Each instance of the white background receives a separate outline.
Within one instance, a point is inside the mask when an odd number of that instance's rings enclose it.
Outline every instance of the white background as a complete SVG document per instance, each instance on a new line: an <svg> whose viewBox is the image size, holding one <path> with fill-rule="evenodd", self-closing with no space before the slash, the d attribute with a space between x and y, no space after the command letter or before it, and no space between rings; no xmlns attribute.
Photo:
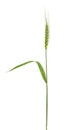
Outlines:
<svg viewBox="0 0 77 130"><path fill-rule="evenodd" d="M36 60L40 61L45 68L44 44L44 37L45 23L44 12L46 9L47 16L49 21L50 29L50 37L48 49L48 64L49 96L49 113L48 126L48 130L77 130L77 1L75 0L18 0L0 0L0 130L45 130L45 84L39 72L37 65L33 63L30 64L14 71L9 73L6 72L14 66L29 60Z"/></svg>

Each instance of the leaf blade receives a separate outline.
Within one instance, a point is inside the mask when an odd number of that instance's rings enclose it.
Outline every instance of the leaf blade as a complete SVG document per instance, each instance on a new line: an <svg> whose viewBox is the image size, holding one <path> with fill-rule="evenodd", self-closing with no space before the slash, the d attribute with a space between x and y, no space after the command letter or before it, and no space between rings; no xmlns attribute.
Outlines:
<svg viewBox="0 0 77 130"><path fill-rule="evenodd" d="M47 83L47 78L44 70L40 62L36 61L36 62L38 66L42 77L45 82Z"/></svg>
<svg viewBox="0 0 77 130"><path fill-rule="evenodd" d="M20 67L21 67L27 64L34 62L37 64L40 71L42 77L46 84L47 82L47 78L44 70L43 67L40 62L36 61L28 61L26 62L25 62L14 67L7 72L9 72L19 68Z"/></svg>
<svg viewBox="0 0 77 130"><path fill-rule="evenodd" d="M29 62L25 62L16 66L9 70L9 72L14 70L25 65L29 63L33 62L35 61L27 61Z"/></svg>

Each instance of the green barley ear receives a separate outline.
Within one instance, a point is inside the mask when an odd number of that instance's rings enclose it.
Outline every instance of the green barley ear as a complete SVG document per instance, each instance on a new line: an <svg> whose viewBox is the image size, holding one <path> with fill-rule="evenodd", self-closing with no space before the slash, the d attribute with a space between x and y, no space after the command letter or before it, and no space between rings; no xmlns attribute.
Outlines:
<svg viewBox="0 0 77 130"><path fill-rule="evenodd" d="M46 16L45 18L46 21L45 26L45 49L47 50L49 38L49 26Z"/></svg>

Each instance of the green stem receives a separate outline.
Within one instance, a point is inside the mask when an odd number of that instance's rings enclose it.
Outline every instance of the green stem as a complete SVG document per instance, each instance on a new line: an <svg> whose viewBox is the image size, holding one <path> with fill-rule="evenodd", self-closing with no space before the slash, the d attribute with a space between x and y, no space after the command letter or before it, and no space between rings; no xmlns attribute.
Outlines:
<svg viewBox="0 0 77 130"><path fill-rule="evenodd" d="M47 65L47 49L45 49L45 56L46 68L46 74L47 78L46 89L46 130L48 130L48 78Z"/></svg>

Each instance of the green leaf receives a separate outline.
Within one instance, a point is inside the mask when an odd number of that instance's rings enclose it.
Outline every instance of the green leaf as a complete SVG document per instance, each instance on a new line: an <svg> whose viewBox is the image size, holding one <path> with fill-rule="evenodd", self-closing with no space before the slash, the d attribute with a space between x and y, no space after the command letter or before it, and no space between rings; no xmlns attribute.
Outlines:
<svg viewBox="0 0 77 130"><path fill-rule="evenodd" d="M14 70L25 65L29 63L33 62L35 61L27 61L29 62L25 62L21 64L16 66L10 70L9 71L9 72Z"/></svg>
<svg viewBox="0 0 77 130"><path fill-rule="evenodd" d="M41 64L37 61L36 62L38 66L43 79L44 79L44 80L47 84L47 78L44 70Z"/></svg>
<svg viewBox="0 0 77 130"><path fill-rule="evenodd" d="M27 61L29 62L25 62L19 65L18 65L13 68L9 70L9 72L14 70L18 68L23 66L32 62L35 62L37 64L40 71L42 77L46 84L47 82L47 78L44 70L40 62L36 61Z"/></svg>

